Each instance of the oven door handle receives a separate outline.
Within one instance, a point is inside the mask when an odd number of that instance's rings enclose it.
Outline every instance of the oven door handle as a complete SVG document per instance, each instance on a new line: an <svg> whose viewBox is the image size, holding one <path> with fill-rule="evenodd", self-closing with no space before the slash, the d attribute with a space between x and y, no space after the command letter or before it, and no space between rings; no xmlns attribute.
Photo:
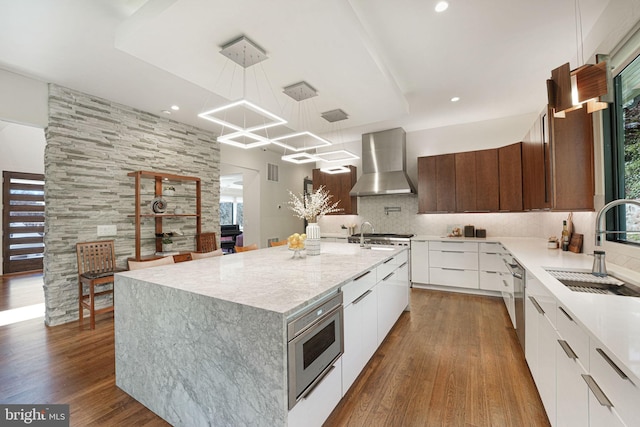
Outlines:
<svg viewBox="0 0 640 427"><path fill-rule="evenodd" d="M335 369L335 360L329 368L324 371L318 376L314 382L311 387L310 387L300 396L299 400L303 400L310 396L313 392L320 384L324 379L326 377ZM340 356L343 354L341 352Z"/></svg>

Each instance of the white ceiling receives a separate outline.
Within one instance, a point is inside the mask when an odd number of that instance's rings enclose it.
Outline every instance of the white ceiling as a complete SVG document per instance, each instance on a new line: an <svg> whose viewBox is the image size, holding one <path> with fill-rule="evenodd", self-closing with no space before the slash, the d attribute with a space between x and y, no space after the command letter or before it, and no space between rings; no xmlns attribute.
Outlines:
<svg viewBox="0 0 640 427"><path fill-rule="evenodd" d="M550 70L570 60L576 66L575 0L450 0L449 10L438 15L434 10L435 0L61 0L0 0L0 68L66 86L157 114L175 104L182 108L170 118L218 132L220 127L196 117L198 113L242 96L241 82L242 68L218 53L222 45L244 34L265 49L270 59L247 69L247 97L292 121L292 128L303 128L322 133L337 129L347 138L358 139L360 133L399 126L412 131L538 112L546 102L545 80L550 76ZM584 38L607 5L610 0L579 0ZM282 93L282 88L303 80L317 89L319 96L298 103ZM351 116L348 120L331 125L319 117L320 112L341 108ZM462 99L456 103L449 102L454 95Z"/></svg>

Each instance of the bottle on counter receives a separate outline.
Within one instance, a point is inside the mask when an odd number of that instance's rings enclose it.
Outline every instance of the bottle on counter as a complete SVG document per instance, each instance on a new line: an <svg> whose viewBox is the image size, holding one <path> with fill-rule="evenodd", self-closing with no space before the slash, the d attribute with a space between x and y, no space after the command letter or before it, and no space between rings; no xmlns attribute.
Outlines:
<svg viewBox="0 0 640 427"><path fill-rule="evenodd" d="M561 243L563 252L564 251L568 251L569 245L570 235L569 237L569 232L566 220L563 220L562 238Z"/></svg>

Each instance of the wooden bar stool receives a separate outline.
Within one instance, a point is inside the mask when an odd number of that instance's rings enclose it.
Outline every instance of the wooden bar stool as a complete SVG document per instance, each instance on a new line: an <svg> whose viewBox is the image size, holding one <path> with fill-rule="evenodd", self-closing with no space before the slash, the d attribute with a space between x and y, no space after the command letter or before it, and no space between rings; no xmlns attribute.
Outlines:
<svg viewBox="0 0 640 427"><path fill-rule="evenodd" d="M107 289L103 289L105 285L114 283L114 273L126 270L116 267L114 240L107 240L105 241L98 241L79 243L76 246L78 270L79 312L79 319L80 327L83 327L84 313L84 309L89 310L90 328L95 330L95 315L113 311L113 302L108 306L98 309L95 308L95 298L104 295L113 294L113 285ZM101 288L96 292L97 286Z"/></svg>
<svg viewBox="0 0 640 427"><path fill-rule="evenodd" d="M282 240L284 241L271 241L270 243L270 247L274 247L286 245L288 243L287 240Z"/></svg>
<svg viewBox="0 0 640 427"><path fill-rule="evenodd" d="M257 250L258 248L257 244L253 243L255 244L253 244L246 246L235 246L235 251L238 252L244 252L253 250Z"/></svg>

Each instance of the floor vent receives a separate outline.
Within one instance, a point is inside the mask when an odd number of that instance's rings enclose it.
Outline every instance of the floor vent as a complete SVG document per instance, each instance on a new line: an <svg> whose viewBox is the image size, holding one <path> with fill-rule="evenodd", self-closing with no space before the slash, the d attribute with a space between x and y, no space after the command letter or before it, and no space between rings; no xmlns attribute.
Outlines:
<svg viewBox="0 0 640 427"><path fill-rule="evenodd" d="M267 180L270 181L277 182L279 181L278 174L278 165L267 163Z"/></svg>

